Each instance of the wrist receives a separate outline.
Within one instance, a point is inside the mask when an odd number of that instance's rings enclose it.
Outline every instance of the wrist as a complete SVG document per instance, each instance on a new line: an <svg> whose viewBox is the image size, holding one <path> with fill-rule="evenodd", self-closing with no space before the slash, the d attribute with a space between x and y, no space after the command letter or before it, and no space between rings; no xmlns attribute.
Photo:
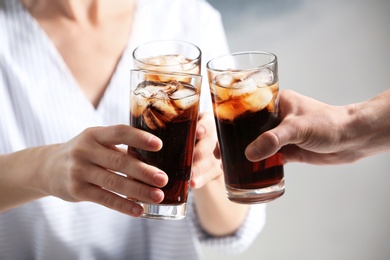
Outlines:
<svg viewBox="0 0 390 260"><path fill-rule="evenodd" d="M39 170L38 172L39 165L45 157L41 158L36 158L40 148L28 148L30 149L23 150L13 153L1 155L0 160L2 180L0 183L0 212L7 210L37 199L44 197L46 195L38 184L40 181Z"/></svg>
<svg viewBox="0 0 390 260"><path fill-rule="evenodd" d="M349 112L350 118L346 128L349 134L349 142L354 150L354 151L358 153L361 158L373 155L381 152L390 150L390 119L387 112L390 111L390 106L388 103L388 98L379 95L379 96L364 102L353 104L347 106Z"/></svg>

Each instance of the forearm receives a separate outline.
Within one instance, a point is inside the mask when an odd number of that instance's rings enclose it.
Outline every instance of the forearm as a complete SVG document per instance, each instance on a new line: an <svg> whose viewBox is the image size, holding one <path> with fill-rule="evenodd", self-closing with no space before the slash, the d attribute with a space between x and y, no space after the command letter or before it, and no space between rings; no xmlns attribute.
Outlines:
<svg viewBox="0 0 390 260"><path fill-rule="evenodd" d="M227 199L224 183L222 174L220 176L201 188L193 190L196 208L201 226L208 234L216 236L225 236L234 233L243 223L247 215L249 209L249 205L236 204Z"/></svg>
<svg viewBox="0 0 390 260"><path fill-rule="evenodd" d="M367 101L349 106L351 111L352 119L346 128L346 132L351 133L348 138L351 149L360 151L359 157L362 158L388 151L390 151L390 89Z"/></svg>
<svg viewBox="0 0 390 260"><path fill-rule="evenodd" d="M3 212L7 210L37 199L44 197L45 195L42 191L38 189L40 180L41 179L38 175L39 169L39 165L45 157L48 147L38 147L36 148L32 148L9 154L0 155L0 212Z"/></svg>

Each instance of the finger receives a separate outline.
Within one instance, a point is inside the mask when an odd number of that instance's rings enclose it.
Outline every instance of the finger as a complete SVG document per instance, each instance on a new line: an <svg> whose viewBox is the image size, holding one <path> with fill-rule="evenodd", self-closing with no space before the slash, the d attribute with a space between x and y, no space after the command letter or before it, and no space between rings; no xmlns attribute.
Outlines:
<svg viewBox="0 0 390 260"><path fill-rule="evenodd" d="M204 137L206 134L206 129L201 123L199 126L199 122L196 130L196 139L200 139Z"/></svg>
<svg viewBox="0 0 390 260"><path fill-rule="evenodd" d="M139 217L143 212L143 208L135 202L120 196L109 191L103 189L98 186L90 185L85 188L85 193L88 201L92 202L97 203L106 207L128 215L135 217Z"/></svg>
<svg viewBox="0 0 390 260"><path fill-rule="evenodd" d="M84 180L96 186L102 187L107 190L129 197L142 201L150 203L160 203L164 197L164 193L159 189L145 184L136 180L115 173L98 167L94 167L93 174L87 174Z"/></svg>
<svg viewBox="0 0 390 260"><path fill-rule="evenodd" d="M90 157L92 162L93 163L103 168L122 173L139 181L150 185L158 187L162 187L166 185L168 181L168 176L164 172L157 168L140 161L131 156L121 152L109 149L103 146L101 146L89 152L91 153Z"/></svg>
<svg viewBox="0 0 390 260"><path fill-rule="evenodd" d="M198 142L195 148L193 165L192 169L192 173L191 186L194 188L198 188L209 182L218 176L222 173L220 166L220 161L215 158L212 153L214 146L212 145L216 141L212 138L206 138Z"/></svg>
<svg viewBox="0 0 390 260"><path fill-rule="evenodd" d="M288 144L294 144L299 142L298 126L289 122L286 118L281 124L274 128L262 134L258 137L251 143L246 147L245 154L248 160L255 162L265 159L271 156L281 149L284 146Z"/></svg>
<svg viewBox="0 0 390 260"><path fill-rule="evenodd" d="M219 163L215 163L213 164L209 164L205 169L204 165L194 165L192 169L192 176L193 176L190 181L190 186L195 189L198 189L202 187L206 184L220 176L222 174L222 170Z"/></svg>
<svg viewBox="0 0 390 260"><path fill-rule="evenodd" d="M250 161L259 161L268 157L274 154L280 149L281 145L277 135L275 135L273 131L268 131L259 136L257 139L248 145L245 151L246 158Z"/></svg>
<svg viewBox="0 0 390 260"><path fill-rule="evenodd" d="M196 139L200 139L203 138L208 135L212 135L215 134L215 124L213 116L211 113L202 113L199 117L197 125L196 135Z"/></svg>
<svg viewBox="0 0 390 260"><path fill-rule="evenodd" d="M206 135L203 139L199 140L195 146L193 158L193 163L198 163L204 161L208 161L212 159L213 159L213 150L215 149L216 139L214 136L210 135Z"/></svg>
<svg viewBox="0 0 390 260"><path fill-rule="evenodd" d="M157 151L161 149L162 145L162 141L155 136L145 131L140 130L130 126L124 125L113 125L115 126L99 127L93 128L91 129L93 137L100 143L106 146L116 145L120 144L124 144L145 150L152 151Z"/></svg>
<svg viewBox="0 0 390 260"><path fill-rule="evenodd" d="M213 151L213 155L217 158L215 159L221 159L220 147L218 142L216 142L215 147Z"/></svg>

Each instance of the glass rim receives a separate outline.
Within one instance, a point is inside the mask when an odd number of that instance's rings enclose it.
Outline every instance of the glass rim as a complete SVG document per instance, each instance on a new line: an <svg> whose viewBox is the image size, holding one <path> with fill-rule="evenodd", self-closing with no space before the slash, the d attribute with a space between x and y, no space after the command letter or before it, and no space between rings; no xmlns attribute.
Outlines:
<svg viewBox="0 0 390 260"><path fill-rule="evenodd" d="M233 73L237 72L257 70L260 68L273 64L277 62L277 57L274 53L266 51L243 51L239 52L235 52L218 56L210 60L206 63L206 69L210 71L217 72L228 72ZM249 54L256 54L267 55L273 58L272 59L272 60L263 64L257 66L240 69L224 69L212 68L210 67L210 63L214 62L216 60L221 59L227 57L231 57L247 55Z"/></svg>
<svg viewBox="0 0 390 260"><path fill-rule="evenodd" d="M178 43L183 44L194 47L198 52L198 54L195 59L190 59L187 57L184 58L191 60L190 61L184 64L194 64L199 61L200 62L201 60L202 52L200 48L196 45L190 42L182 40L153 40L155 41L151 41L143 43L139 45L133 50L132 54L132 58L139 63L148 66L157 67L157 68L161 67L167 68L175 66L178 64L174 65L164 65L152 64L146 63L139 59L135 57L136 52L141 48L147 45L150 45L160 43ZM171 53L174 54L176 53Z"/></svg>

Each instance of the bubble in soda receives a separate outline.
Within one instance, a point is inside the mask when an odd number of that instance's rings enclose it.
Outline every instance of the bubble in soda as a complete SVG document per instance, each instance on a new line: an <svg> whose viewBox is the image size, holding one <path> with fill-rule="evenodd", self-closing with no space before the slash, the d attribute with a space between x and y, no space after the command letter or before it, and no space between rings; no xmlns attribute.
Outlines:
<svg viewBox="0 0 390 260"><path fill-rule="evenodd" d="M195 88L191 85L184 82L173 81L165 82L145 81L140 83L131 95L131 113L136 117L143 116L143 121L149 129L154 130L161 128L165 128L166 124L172 121L181 115L186 110L190 108L199 101L199 96Z"/></svg>

